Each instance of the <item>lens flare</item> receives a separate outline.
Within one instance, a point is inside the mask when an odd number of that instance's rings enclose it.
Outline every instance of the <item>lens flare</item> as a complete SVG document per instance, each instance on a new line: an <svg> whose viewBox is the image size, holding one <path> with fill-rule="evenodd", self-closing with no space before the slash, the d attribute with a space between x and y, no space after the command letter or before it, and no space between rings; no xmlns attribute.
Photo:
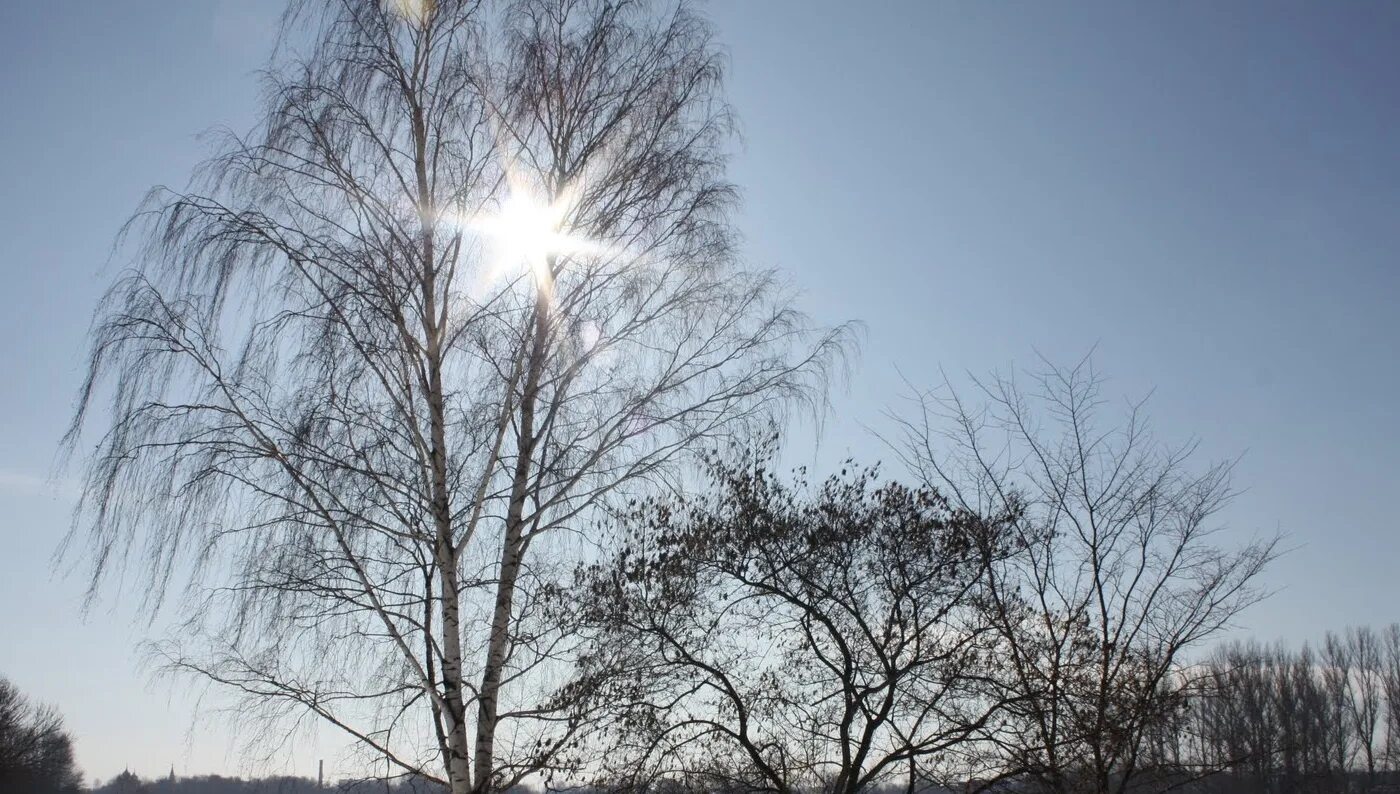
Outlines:
<svg viewBox="0 0 1400 794"><path fill-rule="evenodd" d="M494 266L498 271L523 267L533 274L538 286L546 289L552 285L554 275L551 270L551 260L563 256L584 254L598 249L596 244L578 235L564 231L572 201L569 191L553 201L547 200L516 182L495 212L477 216L470 221L469 227L490 241L493 251Z"/></svg>

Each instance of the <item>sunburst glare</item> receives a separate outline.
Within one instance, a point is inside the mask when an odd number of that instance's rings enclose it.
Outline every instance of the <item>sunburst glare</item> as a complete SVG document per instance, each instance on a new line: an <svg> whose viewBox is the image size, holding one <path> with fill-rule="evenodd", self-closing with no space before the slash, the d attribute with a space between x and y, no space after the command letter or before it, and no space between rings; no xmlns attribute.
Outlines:
<svg viewBox="0 0 1400 794"><path fill-rule="evenodd" d="M551 258L586 253L599 250L597 243L586 238L563 230L572 204L572 191L566 191L553 201L547 200L520 183L512 182L509 193L494 212L477 216L470 221L469 227L489 240L493 249L492 268L497 273L524 266L533 274L539 287L552 286Z"/></svg>

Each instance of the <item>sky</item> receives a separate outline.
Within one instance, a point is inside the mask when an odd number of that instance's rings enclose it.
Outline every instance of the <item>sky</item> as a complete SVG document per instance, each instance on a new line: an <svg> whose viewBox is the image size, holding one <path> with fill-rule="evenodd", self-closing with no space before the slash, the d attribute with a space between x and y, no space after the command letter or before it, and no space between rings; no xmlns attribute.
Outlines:
<svg viewBox="0 0 1400 794"><path fill-rule="evenodd" d="M815 458L878 459L885 451L868 433L909 382L932 387L944 376L1078 360L1092 349L1112 396L1151 397L1153 424L1165 440L1200 439L1203 458L1238 458L1237 483L1244 489L1225 517L1238 536L1283 532L1290 550L1266 575L1274 596L1241 617L1240 634L1300 644L1335 628L1400 621L1400 527L1391 503L1400 479L1400 310L1400 5L1282 2L1189 3L881 2L713 0L706 7L730 56L729 95L742 120L743 142L731 174L746 196L740 221L752 263L782 269L817 322L864 321L866 341L850 380L838 387ZM142 666L136 642L154 631L111 590L84 613L82 578L53 570L53 553L68 528L73 486L51 475L81 373L84 342L116 232L151 185L181 185L208 149L199 132L221 125L246 130L255 119L257 80L280 5L276 0L125 0L120 3L0 2L0 373L0 622L0 675L66 714L85 773L106 779L127 767L144 774L257 771L190 685L153 681ZM323 748L307 737L261 766L311 775Z"/></svg>

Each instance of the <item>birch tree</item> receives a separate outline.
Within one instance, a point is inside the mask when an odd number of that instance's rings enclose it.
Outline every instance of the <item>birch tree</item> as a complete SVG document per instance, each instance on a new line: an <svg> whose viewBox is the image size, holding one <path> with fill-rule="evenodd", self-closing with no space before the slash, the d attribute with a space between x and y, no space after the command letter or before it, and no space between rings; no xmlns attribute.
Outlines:
<svg viewBox="0 0 1400 794"><path fill-rule="evenodd" d="M156 189L126 230L133 261L101 301L69 443L86 464L83 494L66 550L90 561L95 590L116 577L139 582L147 610L172 601L185 622L156 651L171 669L199 674L241 695L244 709L275 721L312 720L339 730L378 768L437 781L458 794L499 790L537 774L570 774L569 749L589 727L590 700L608 671L571 628L571 603L557 574L591 542L585 528L624 495L670 485L689 451L765 426L776 410L815 395L844 335L810 328L773 274L742 267L730 218L736 190L724 178L731 117L721 91L721 61L709 27L685 5L621 0L295 0L284 17L283 43L268 75L264 121L248 136L227 134L186 190Z"/></svg>

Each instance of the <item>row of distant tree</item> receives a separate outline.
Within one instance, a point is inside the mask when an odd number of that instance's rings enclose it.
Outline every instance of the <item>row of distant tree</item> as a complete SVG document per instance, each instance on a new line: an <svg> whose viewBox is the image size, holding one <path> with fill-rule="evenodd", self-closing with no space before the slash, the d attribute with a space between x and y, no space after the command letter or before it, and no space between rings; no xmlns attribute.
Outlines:
<svg viewBox="0 0 1400 794"><path fill-rule="evenodd" d="M128 771L95 788L91 794L316 794L326 792L344 792L348 794L441 794L442 787L420 780L406 779L386 782L381 780L343 780L323 785L312 779L300 777L282 776L248 779L215 775L164 778L145 780Z"/></svg>
<svg viewBox="0 0 1400 794"><path fill-rule="evenodd" d="M1199 707L1191 711L1187 733L1199 738L1199 751L1211 764L1229 772L1214 782L1214 790L1240 792L1328 792L1400 790L1400 650L1400 623L1378 631L1365 627L1327 635L1319 647L1304 645L1298 650L1243 642L1220 649L1206 666Z"/></svg>
<svg viewBox="0 0 1400 794"><path fill-rule="evenodd" d="M162 778L146 780L127 770L92 790L92 794L315 794L329 791L350 794L441 794L442 788L421 780L407 779L387 782L379 780L344 780L322 786L315 780L301 777L281 776L250 779L212 775Z"/></svg>

